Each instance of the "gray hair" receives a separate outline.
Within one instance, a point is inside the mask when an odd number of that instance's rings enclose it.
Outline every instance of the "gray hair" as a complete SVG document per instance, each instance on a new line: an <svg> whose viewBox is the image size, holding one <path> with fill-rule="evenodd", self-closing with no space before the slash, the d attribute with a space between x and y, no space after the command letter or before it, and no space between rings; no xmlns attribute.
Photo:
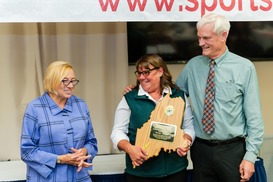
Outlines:
<svg viewBox="0 0 273 182"><path fill-rule="evenodd" d="M198 21L196 26L197 28L198 29L204 25L206 24L213 23L214 25L214 27L213 32L217 34L218 35L222 34L223 32L227 32L228 35L230 28L230 24L229 20L225 17L221 15L210 13L212 14L207 14L205 15Z"/></svg>

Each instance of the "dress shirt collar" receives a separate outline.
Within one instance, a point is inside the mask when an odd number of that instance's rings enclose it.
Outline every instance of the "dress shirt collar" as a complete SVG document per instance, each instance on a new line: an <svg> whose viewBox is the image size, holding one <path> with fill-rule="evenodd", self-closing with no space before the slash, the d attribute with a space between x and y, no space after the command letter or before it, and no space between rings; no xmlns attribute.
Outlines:
<svg viewBox="0 0 273 182"><path fill-rule="evenodd" d="M142 95L150 96L150 94L143 89L141 85L139 85L138 96L144 96ZM162 95L169 93L170 90L170 96L172 93L172 91L170 87L165 87L163 90Z"/></svg>
<svg viewBox="0 0 273 182"><path fill-rule="evenodd" d="M148 92L144 91L144 89L140 86L142 85L139 85L138 96L146 96L151 100L152 100L156 103L158 103L161 99L162 101L163 96L168 93L169 93L170 90L170 96L172 93L172 91L170 87L166 87L163 89L162 96L158 101L155 101Z"/></svg>
<svg viewBox="0 0 273 182"><path fill-rule="evenodd" d="M214 60L215 61L215 65L218 67L220 67L225 61L227 57L229 52L228 47L226 47L226 52L225 50L224 54L221 55L221 56Z"/></svg>
<svg viewBox="0 0 273 182"><path fill-rule="evenodd" d="M53 115L56 115L61 112L67 110L65 111L72 112L72 104L71 97L67 99L66 105L65 105L64 109L61 109L53 100L49 95L50 94L46 93L44 95L47 102L48 106L51 111Z"/></svg>

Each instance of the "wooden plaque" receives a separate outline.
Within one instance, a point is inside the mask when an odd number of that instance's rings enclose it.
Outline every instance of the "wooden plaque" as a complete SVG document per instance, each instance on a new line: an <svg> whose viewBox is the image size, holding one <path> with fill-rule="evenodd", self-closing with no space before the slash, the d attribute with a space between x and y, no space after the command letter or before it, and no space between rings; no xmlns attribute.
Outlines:
<svg viewBox="0 0 273 182"><path fill-rule="evenodd" d="M157 156L162 148L166 152L175 151L178 146L185 147L188 145L184 138L184 132L181 128L182 124L182 119L184 112L185 103L181 97L171 98L168 93L156 106L152 112L150 118L142 127L137 130L136 141L135 145L143 148L148 154L147 159L154 156Z"/></svg>

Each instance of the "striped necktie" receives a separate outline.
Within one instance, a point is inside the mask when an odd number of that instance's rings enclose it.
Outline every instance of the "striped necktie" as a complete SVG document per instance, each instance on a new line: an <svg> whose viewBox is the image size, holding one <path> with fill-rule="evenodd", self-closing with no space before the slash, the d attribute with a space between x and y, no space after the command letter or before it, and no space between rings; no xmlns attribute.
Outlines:
<svg viewBox="0 0 273 182"><path fill-rule="evenodd" d="M203 129L207 134L211 134L214 130L214 78L215 74L214 69L215 61L211 59L210 64L209 74L208 76L206 86L205 97L204 104L204 108L202 121L203 125Z"/></svg>

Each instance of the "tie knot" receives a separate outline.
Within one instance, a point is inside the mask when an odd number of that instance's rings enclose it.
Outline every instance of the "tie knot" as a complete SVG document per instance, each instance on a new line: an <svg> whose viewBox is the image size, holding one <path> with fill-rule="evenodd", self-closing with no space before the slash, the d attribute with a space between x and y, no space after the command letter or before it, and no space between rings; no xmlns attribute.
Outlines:
<svg viewBox="0 0 273 182"><path fill-rule="evenodd" d="M211 60L210 63L212 65L216 64L215 63L215 60Z"/></svg>

